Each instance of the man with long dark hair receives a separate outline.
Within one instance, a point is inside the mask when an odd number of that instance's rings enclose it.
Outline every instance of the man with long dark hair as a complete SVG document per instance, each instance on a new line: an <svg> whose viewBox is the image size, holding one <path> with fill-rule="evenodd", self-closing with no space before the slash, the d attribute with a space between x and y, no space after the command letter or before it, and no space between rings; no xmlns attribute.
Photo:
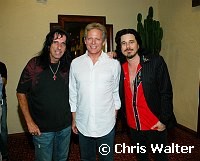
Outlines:
<svg viewBox="0 0 200 161"><path fill-rule="evenodd" d="M35 161L66 161L68 156L69 147L71 131L71 115L69 101L68 83L69 75L69 71L71 60L69 49L69 35L64 31L60 29L57 29L48 33L42 49L38 56L31 59L27 64L22 73L18 84L17 91L17 97L29 131L33 137L33 141L35 148Z"/></svg>
<svg viewBox="0 0 200 161"><path fill-rule="evenodd" d="M133 29L123 29L118 31L115 38L115 41L117 45L116 50L119 59L122 65L122 74L120 83L122 107L125 107L125 112L128 125L130 129L131 142L139 148L136 153L137 158L141 161L145 161L149 160L147 150L149 146L153 146L158 145L159 147L167 145L167 128L172 127L176 124L176 120L173 111L173 104L172 97L173 99L172 87L168 71L167 66L162 56L156 56L143 51L141 47L142 46L142 42L138 32ZM156 152L155 155L155 159L158 161L164 161L168 160L166 155L163 151L162 153Z"/></svg>

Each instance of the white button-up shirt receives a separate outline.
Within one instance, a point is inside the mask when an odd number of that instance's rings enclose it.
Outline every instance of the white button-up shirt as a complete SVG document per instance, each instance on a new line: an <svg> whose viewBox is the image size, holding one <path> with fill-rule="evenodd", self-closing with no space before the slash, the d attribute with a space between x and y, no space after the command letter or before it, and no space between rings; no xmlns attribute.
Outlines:
<svg viewBox="0 0 200 161"><path fill-rule="evenodd" d="M71 112L76 112L76 125L78 129L83 135L93 137L99 137L107 135L114 127L116 122L115 111L121 108L121 102L119 96L119 83L121 68L119 63L117 60L109 58L106 53L102 52L96 63L94 65L87 52L85 54L77 58L72 61L70 69L69 84L69 100L71 108Z"/></svg>

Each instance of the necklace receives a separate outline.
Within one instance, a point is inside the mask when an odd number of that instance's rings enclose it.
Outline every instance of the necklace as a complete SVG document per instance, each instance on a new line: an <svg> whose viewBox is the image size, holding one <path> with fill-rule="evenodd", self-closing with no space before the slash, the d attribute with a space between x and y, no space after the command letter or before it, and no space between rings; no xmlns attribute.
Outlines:
<svg viewBox="0 0 200 161"><path fill-rule="evenodd" d="M58 65L56 70L55 73L50 65L49 66L49 67L52 73L53 73L53 77L54 81L55 81L57 77L56 76L57 73L60 65L60 61L59 60Z"/></svg>
<svg viewBox="0 0 200 161"><path fill-rule="evenodd" d="M133 78L133 81L131 83L132 86L134 86L135 80Z"/></svg>

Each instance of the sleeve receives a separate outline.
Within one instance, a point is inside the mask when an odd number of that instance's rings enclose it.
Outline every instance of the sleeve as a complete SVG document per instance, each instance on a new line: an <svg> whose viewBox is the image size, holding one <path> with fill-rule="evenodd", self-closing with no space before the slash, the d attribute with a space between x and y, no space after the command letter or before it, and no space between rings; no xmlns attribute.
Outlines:
<svg viewBox="0 0 200 161"><path fill-rule="evenodd" d="M69 76L69 101L71 108L71 112L76 112L77 106L77 88L76 81L74 73L73 61L71 64Z"/></svg>
<svg viewBox="0 0 200 161"><path fill-rule="evenodd" d="M168 70L167 66L163 58L160 55L160 64L158 70L157 77L158 87L160 92L161 100L161 110L160 121L166 125L170 119L173 115L173 95L172 86Z"/></svg>
<svg viewBox="0 0 200 161"><path fill-rule="evenodd" d="M5 78L6 80L7 78L7 69L5 64L1 62L0 63L0 71L1 77Z"/></svg>
<svg viewBox="0 0 200 161"><path fill-rule="evenodd" d="M114 72L114 81L113 96L116 110L119 110L121 106L120 96L119 95L119 84L121 71L121 67L118 61L116 60L115 59Z"/></svg>
<svg viewBox="0 0 200 161"><path fill-rule="evenodd" d="M17 89L17 93L22 93L26 94L27 93L31 90L32 82L32 81L34 77L35 64L35 60L33 59L31 59L27 64L23 70L21 74L20 79L18 83Z"/></svg>

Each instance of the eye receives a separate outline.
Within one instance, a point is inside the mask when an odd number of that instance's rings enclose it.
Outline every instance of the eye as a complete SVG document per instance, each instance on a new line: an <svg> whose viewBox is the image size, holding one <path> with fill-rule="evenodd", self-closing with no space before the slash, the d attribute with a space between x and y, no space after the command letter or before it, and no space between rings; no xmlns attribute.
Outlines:
<svg viewBox="0 0 200 161"><path fill-rule="evenodd" d="M53 44L58 44L58 41L55 41L54 39Z"/></svg>
<svg viewBox="0 0 200 161"><path fill-rule="evenodd" d="M102 40L100 38L96 38L97 42L98 41Z"/></svg>
<svg viewBox="0 0 200 161"><path fill-rule="evenodd" d="M62 42L61 44L63 47L66 46L66 42Z"/></svg>
<svg viewBox="0 0 200 161"><path fill-rule="evenodd" d="M88 41L91 41L93 39L91 38L87 38Z"/></svg>
<svg viewBox="0 0 200 161"><path fill-rule="evenodd" d="M126 45L126 42L121 42L121 45L124 46Z"/></svg>

